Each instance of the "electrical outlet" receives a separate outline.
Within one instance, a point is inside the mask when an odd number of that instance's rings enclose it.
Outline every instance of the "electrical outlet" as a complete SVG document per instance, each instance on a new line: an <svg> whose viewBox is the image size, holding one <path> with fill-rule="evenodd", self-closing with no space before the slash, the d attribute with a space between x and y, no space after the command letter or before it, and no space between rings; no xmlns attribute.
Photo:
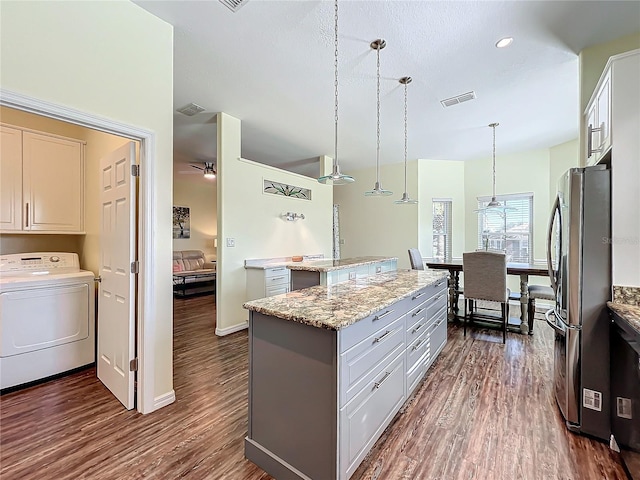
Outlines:
<svg viewBox="0 0 640 480"><path fill-rule="evenodd" d="M226 239L226 243L227 247L235 247L235 239L230 237Z"/></svg>
<svg viewBox="0 0 640 480"><path fill-rule="evenodd" d="M339 243L340 245L344 245L345 243L345 239L341 238L339 241Z"/></svg>
<svg viewBox="0 0 640 480"><path fill-rule="evenodd" d="M356 273L355 271L353 272L349 272L349 280L355 280L356 278Z"/></svg>
<svg viewBox="0 0 640 480"><path fill-rule="evenodd" d="M381 273L382 269L382 267L380 266L376 266L376 273Z"/></svg>

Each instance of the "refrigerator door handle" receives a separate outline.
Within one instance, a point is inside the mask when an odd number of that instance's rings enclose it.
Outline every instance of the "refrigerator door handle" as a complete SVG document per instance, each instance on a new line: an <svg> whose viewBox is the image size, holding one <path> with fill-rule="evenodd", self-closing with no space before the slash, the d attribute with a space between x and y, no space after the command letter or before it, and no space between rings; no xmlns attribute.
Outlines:
<svg viewBox="0 0 640 480"><path fill-rule="evenodd" d="M555 314L554 309L549 309L545 314L546 323L552 328L554 329L554 331L562 336L566 336L566 331L557 324L557 319ZM554 318L552 321L550 318L552 314Z"/></svg>
<svg viewBox="0 0 640 480"><path fill-rule="evenodd" d="M557 215L560 222L560 199L557 195L553 205L548 228L547 243L547 263L550 281L555 294L557 295L558 286L557 283L557 279L553 267L553 263L551 253L554 221ZM560 232L561 230L561 226L559 226Z"/></svg>

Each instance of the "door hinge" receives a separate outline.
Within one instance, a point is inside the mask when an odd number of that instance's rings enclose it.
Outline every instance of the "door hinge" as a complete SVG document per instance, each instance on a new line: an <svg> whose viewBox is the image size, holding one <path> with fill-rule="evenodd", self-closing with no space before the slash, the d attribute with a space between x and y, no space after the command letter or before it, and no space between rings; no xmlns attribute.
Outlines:
<svg viewBox="0 0 640 480"><path fill-rule="evenodd" d="M96 277L94 278L94 282L101 283L102 280L101 276Z"/></svg>
<svg viewBox="0 0 640 480"><path fill-rule="evenodd" d="M131 167L131 175L135 177L139 177L140 175L140 166L137 164L132 164Z"/></svg>
<svg viewBox="0 0 640 480"><path fill-rule="evenodd" d="M130 371L134 372L138 371L138 358L136 357L130 361Z"/></svg>
<svg viewBox="0 0 640 480"><path fill-rule="evenodd" d="M131 262L131 273L134 274L138 274L139 272L139 263L138 261L135 261Z"/></svg>

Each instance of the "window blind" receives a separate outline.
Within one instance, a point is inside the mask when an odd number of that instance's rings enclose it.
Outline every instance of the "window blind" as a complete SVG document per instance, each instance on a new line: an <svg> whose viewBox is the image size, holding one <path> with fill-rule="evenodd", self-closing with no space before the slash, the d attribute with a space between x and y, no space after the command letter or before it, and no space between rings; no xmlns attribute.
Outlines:
<svg viewBox="0 0 640 480"><path fill-rule="evenodd" d="M508 208L504 213L490 210L478 214L478 249L488 249L505 251L507 255L507 260L512 262L529 263L533 262L533 193L525 193L511 195L497 196L496 200ZM478 197L478 208L485 208L490 201L492 197Z"/></svg>
<svg viewBox="0 0 640 480"><path fill-rule="evenodd" d="M433 199L432 206L432 227L433 233L432 254L433 258L442 261L451 259L452 245L452 201L448 199Z"/></svg>

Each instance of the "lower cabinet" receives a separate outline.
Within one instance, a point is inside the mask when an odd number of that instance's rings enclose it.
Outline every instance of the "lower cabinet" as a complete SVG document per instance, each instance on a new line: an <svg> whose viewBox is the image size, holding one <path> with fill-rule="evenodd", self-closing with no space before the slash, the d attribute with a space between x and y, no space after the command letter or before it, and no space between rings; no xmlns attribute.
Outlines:
<svg viewBox="0 0 640 480"><path fill-rule="evenodd" d="M250 366L249 371L249 426L245 446L245 456L275 477L284 479L347 480L353 473L400 409L420 383L428 369L447 342L446 281L439 281L341 330L328 330L251 312L249 331Z"/></svg>
<svg viewBox="0 0 640 480"><path fill-rule="evenodd" d="M248 300L252 300L287 293L291 290L290 285L290 271L285 266L260 269L247 269L247 275L246 292Z"/></svg>

